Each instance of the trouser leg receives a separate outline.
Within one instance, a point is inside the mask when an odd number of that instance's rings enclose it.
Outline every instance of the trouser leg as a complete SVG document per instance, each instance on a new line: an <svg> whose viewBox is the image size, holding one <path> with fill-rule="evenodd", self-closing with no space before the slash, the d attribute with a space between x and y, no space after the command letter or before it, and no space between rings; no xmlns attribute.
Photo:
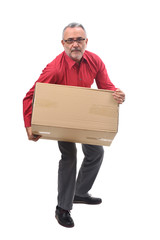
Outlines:
<svg viewBox="0 0 160 240"><path fill-rule="evenodd" d="M104 153L103 147L101 146L92 145L82 144L82 148L84 155L85 156L80 169L79 172L76 184L76 188L75 195L80 196L88 196L88 192L91 188L95 180L98 173L103 159Z"/></svg>
<svg viewBox="0 0 160 240"><path fill-rule="evenodd" d="M58 180L58 206L66 210L70 210L72 209L73 199L75 191L76 175L76 170L77 156L76 158L77 152L75 143L58 141L58 145L61 152L61 160L59 161Z"/></svg>

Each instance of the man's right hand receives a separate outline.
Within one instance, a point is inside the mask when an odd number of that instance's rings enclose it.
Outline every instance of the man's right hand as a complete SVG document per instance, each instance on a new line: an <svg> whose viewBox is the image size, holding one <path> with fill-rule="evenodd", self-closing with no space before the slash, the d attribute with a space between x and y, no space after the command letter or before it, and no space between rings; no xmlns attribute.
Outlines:
<svg viewBox="0 0 160 240"><path fill-rule="evenodd" d="M40 135L33 135L31 127L27 127L26 129L28 137L28 139L34 141L34 142L38 141L41 137Z"/></svg>

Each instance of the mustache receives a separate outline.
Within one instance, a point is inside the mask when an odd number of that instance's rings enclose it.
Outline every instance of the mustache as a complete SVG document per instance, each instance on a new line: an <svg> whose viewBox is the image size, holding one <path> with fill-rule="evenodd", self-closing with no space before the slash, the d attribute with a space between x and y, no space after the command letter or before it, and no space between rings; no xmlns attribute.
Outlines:
<svg viewBox="0 0 160 240"><path fill-rule="evenodd" d="M71 52L77 51L81 51L80 52L82 51L78 48L72 48Z"/></svg>

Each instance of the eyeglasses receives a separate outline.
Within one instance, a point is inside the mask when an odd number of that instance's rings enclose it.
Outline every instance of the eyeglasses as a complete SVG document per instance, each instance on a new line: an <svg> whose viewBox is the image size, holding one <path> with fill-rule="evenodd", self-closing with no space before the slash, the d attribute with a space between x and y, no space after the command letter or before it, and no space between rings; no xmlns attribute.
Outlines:
<svg viewBox="0 0 160 240"><path fill-rule="evenodd" d="M79 37L79 38L76 39L70 38L66 40L63 41L66 42L68 44L73 44L74 42L81 43L79 44L84 43L82 42L86 39L84 38Z"/></svg>

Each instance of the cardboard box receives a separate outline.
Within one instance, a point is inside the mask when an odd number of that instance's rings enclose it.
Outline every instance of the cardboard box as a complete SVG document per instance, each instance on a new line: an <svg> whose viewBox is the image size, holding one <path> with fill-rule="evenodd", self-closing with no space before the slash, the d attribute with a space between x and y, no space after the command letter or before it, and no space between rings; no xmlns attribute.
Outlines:
<svg viewBox="0 0 160 240"><path fill-rule="evenodd" d="M114 99L112 95L113 91L93 89L87 88L53 84L38 83L36 84L35 93L33 106L32 119L32 128L33 134L41 135L45 139L52 139L56 140L89 144L109 146L113 140L118 130L118 118L119 108L117 103Z"/></svg>

